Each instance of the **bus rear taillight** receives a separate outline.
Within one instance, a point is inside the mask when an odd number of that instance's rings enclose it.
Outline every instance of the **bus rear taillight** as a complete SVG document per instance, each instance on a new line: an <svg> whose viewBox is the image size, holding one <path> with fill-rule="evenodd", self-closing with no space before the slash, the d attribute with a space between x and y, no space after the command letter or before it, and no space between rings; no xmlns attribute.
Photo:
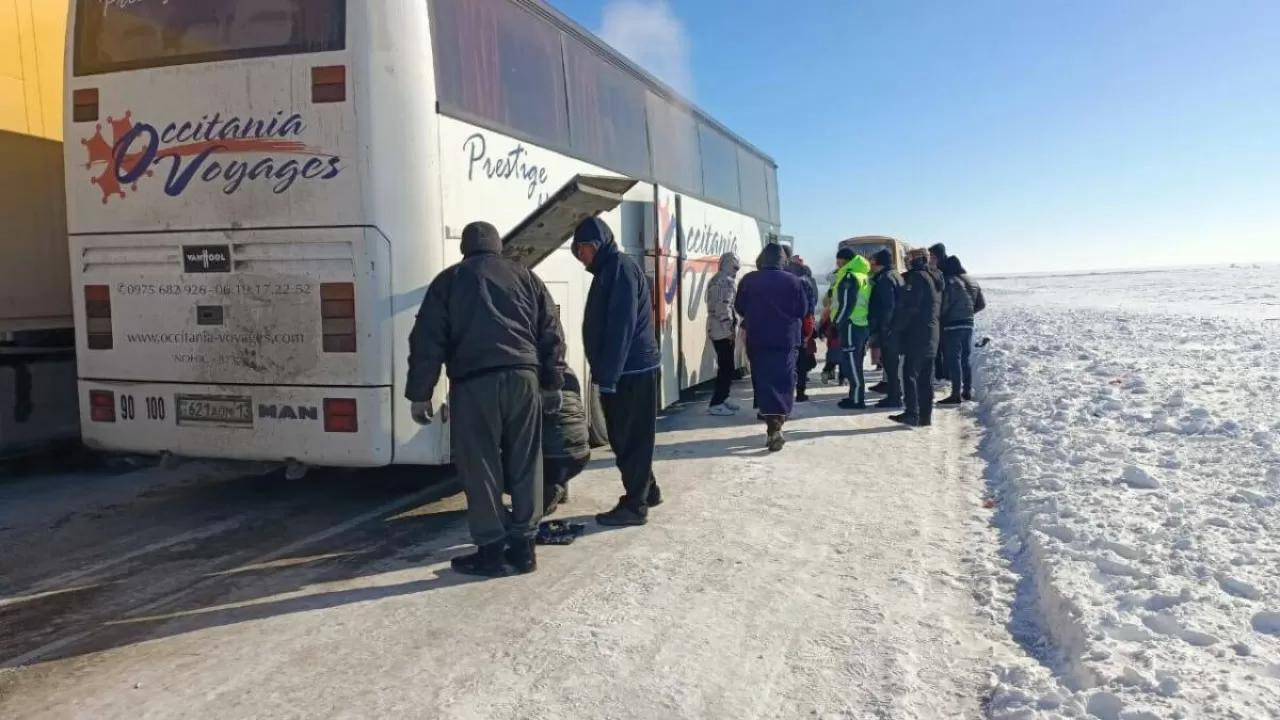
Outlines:
<svg viewBox="0 0 1280 720"><path fill-rule="evenodd" d="M322 283L320 287L322 328L322 348L324 352L332 352L355 353L357 348L356 335L355 296L353 283Z"/></svg>
<svg viewBox="0 0 1280 720"><path fill-rule="evenodd" d="M84 289L87 344L87 348L91 350L108 350L113 348L113 334L110 289L108 285L86 285Z"/></svg>
<svg viewBox="0 0 1280 720"><path fill-rule="evenodd" d="M115 397L113 392L102 390L90 390L89 395L91 421L98 422L114 423L116 419L115 410Z"/></svg>
<svg viewBox="0 0 1280 720"><path fill-rule="evenodd" d="M342 433L358 433L357 404L356 399L346 398L326 398L323 402L324 424L325 432Z"/></svg>
<svg viewBox="0 0 1280 720"><path fill-rule="evenodd" d="M73 122L96 122L99 117L99 92L95 87L86 89L77 89L73 91L72 102L73 106L72 111Z"/></svg>
<svg viewBox="0 0 1280 720"><path fill-rule="evenodd" d="M311 68L311 83L312 103L324 103L343 102L346 98L346 68L342 65L322 66Z"/></svg>

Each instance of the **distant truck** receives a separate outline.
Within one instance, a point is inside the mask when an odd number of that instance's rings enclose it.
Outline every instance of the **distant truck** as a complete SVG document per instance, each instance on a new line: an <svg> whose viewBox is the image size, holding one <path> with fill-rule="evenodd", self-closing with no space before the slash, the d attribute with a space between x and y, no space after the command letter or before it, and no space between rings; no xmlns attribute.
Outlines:
<svg viewBox="0 0 1280 720"><path fill-rule="evenodd" d="M10 3L0 11L0 455L10 455L78 437L79 428L63 161L63 69L68 2L52 0Z"/></svg>

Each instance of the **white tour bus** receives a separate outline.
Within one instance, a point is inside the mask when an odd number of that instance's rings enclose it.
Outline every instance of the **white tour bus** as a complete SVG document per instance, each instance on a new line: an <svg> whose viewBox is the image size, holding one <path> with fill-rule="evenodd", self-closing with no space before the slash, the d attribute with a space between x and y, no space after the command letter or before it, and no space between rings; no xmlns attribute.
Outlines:
<svg viewBox="0 0 1280 720"><path fill-rule="evenodd" d="M427 285L438 271L459 259L460 229L471 220L487 220L508 234L508 255L534 264L558 301L573 370L588 378L579 329L589 276L562 246L576 221L600 213L652 277L663 358L663 405L714 375L714 355L705 334L704 288L723 251L735 250L748 268L779 226L775 163L539 0L74 0L69 32L65 160L84 442L103 450L345 466L447 463L449 459L448 419L419 427L403 397L409 332ZM443 381L435 401L448 398Z"/></svg>

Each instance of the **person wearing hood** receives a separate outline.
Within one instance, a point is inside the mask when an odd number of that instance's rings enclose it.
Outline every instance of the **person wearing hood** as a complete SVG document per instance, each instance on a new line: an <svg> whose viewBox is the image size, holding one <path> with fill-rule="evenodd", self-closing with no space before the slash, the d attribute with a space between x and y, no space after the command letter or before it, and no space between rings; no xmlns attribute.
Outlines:
<svg viewBox="0 0 1280 720"><path fill-rule="evenodd" d="M949 367L946 361L946 337L945 333L940 336L938 348L935 358L934 366L935 380L942 381L949 380ZM935 243L928 248L928 266L939 274L943 273L942 269L949 256L944 243Z"/></svg>
<svg viewBox="0 0 1280 720"><path fill-rule="evenodd" d="M869 304L870 342L873 347L879 348L884 380L877 386L873 386L870 390L882 392L887 396L875 404L877 408L888 409L902 408L901 353L898 338L894 332L893 321L898 298L902 285L902 278L893 268L893 256L889 250L883 249L873 255L871 264L874 274L871 279L872 289Z"/></svg>
<svg viewBox="0 0 1280 720"><path fill-rule="evenodd" d="M543 510L541 448L545 391L554 410L562 388L566 346L554 301L545 284L527 268L502 256L502 239L492 224L476 221L464 227L461 243L462 261L442 271L430 283L411 332L405 397L410 401L412 418L421 425L430 423L434 414L433 395L443 367L448 370L452 453L467 500L468 523L477 552L451 560L454 571L493 578L507 574L509 565L522 574L536 570L535 537ZM502 500L504 489L511 495L511 509L508 513Z"/></svg>
<svg viewBox="0 0 1280 720"><path fill-rule="evenodd" d="M974 323L975 314L985 309L985 300L980 285L971 279L957 256L951 255L942 262L941 270L945 283L942 297L941 314L942 343L948 368L948 375L951 381L951 394L937 404L941 405L957 405L972 399L972 372L970 356L973 345Z"/></svg>
<svg viewBox="0 0 1280 720"><path fill-rule="evenodd" d="M735 342L738 326L738 317L734 309L734 301L737 289L736 278L740 268L740 261L734 252L726 252L720 258L718 271L711 279L708 285L705 298L707 310L707 334L716 353L717 373L708 412L714 416L733 416L741 408L729 399L735 372Z"/></svg>
<svg viewBox="0 0 1280 720"><path fill-rule="evenodd" d="M798 349L801 343L801 329L805 316L811 312L803 282L785 269L784 249L772 243L765 247L757 261L757 270L748 273L741 281L734 307L747 327L746 344L760 416L765 420L768 435L767 446L772 453L781 450L786 441L781 429L793 409Z"/></svg>
<svg viewBox="0 0 1280 720"><path fill-rule="evenodd" d="M808 401L807 386L808 373L817 366L816 355L816 344L813 338L815 329L814 314L818 301L818 289L816 281L811 270L799 255L790 255L787 269L803 282L809 311L802 325L801 345L798 350L796 388L796 401Z"/></svg>
<svg viewBox="0 0 1280 720"><path fill-rule="evenodd" d="M933 406L933 362L938 349L941 305L944 282L940 273L931 267L924 251L913 251L894 315L893 326L903 354L903 368L904 412L890 417L893 421L910 426L930 426Z"/></svg>
<svg viewBox="0 0 1280 720"><path fill-rule="evenodd" d="M656 435L660 357L653 315L654 311L649 282L642 268L619 248L607 223L598 218L587 218L575 229L570 250L593 276L584 308L583 341L592 381L599 389L609 438L625 491L613 510L596 515L597 523L608 526L645 525L650 508L662 503L661 493L652 472Z"/></svg>
<svg viewBox="0 0 1280 720"><path fill-rule="evenodd" d="M864 372L865 355L869 336L869 307L871 295L871 287L868 277L870 266L865 258L855 253L851 247L839 248L837 255L837 269L833 284L833 319L840 333L843 372L849 383L848 396L837 404L840 408L861 410L866 408L866 388Z"/></svg>

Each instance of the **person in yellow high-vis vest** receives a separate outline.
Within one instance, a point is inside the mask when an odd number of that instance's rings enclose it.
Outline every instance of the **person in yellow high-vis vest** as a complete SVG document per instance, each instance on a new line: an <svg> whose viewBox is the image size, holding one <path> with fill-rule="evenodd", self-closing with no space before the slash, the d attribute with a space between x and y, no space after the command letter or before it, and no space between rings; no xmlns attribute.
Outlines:
<svg viewBox="0 0 1280 720"><path fill-rule="evenodd" d="M833 307L832 318L840 335L842 355L841 360L842 371L849 382L848 397L837 403L842 409L866 410L866 387L863 367L869 333L869 310L871 287L868 276L870 266L866 259L856 254L852 248L841 248L837 254L837 268L832 286Z"/></svg>

